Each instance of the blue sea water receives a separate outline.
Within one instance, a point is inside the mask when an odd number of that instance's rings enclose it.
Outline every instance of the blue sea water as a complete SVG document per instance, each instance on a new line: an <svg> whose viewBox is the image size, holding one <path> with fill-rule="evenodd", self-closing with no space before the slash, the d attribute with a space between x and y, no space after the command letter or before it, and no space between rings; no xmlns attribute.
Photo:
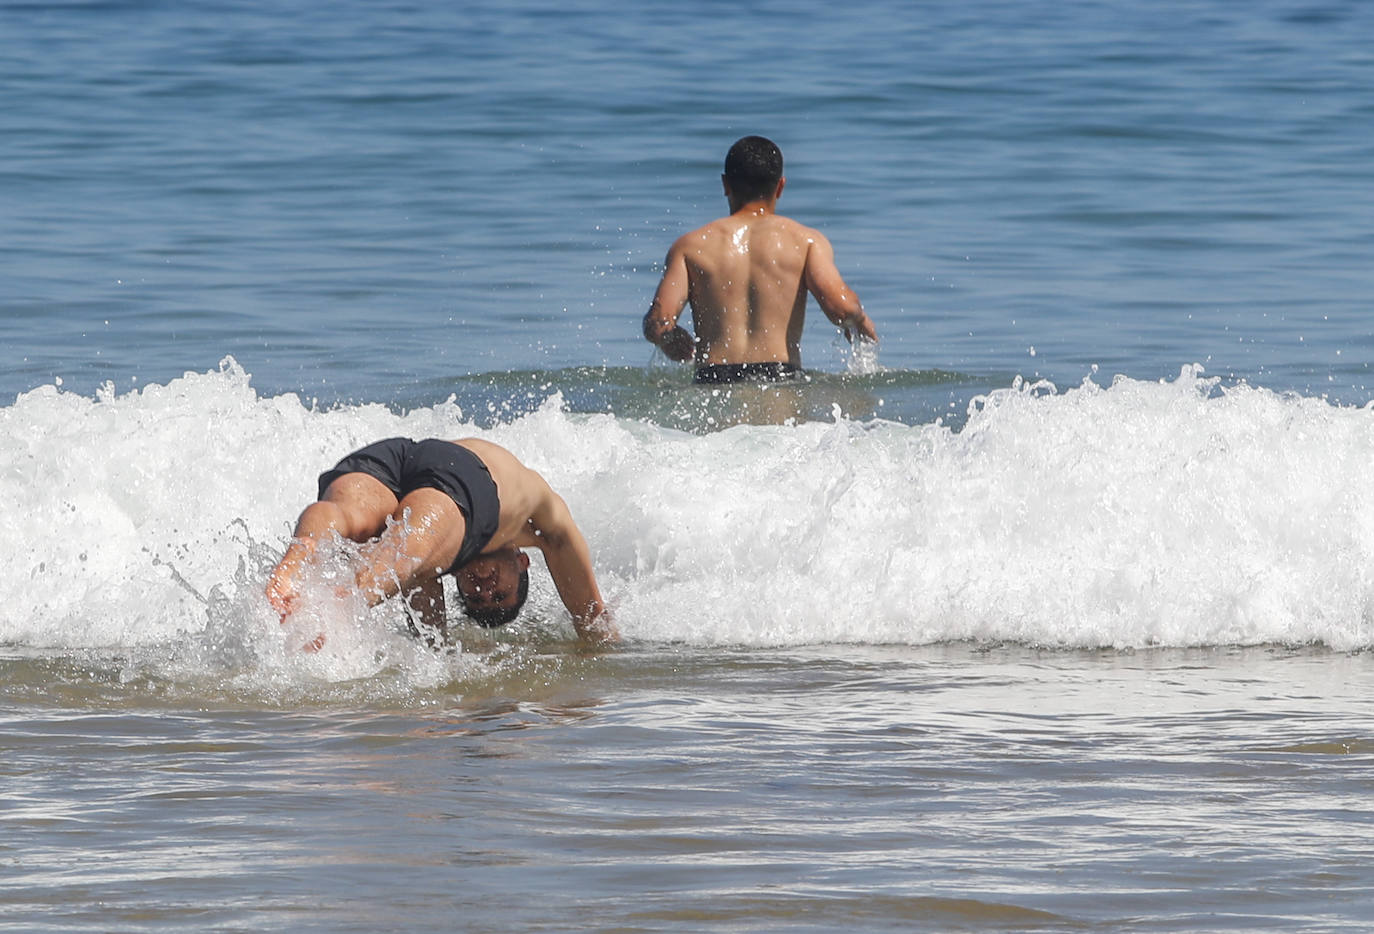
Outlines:
<svg viewBox="0 0 1374 934"><path fill-rule="evenodd" d="M736 930L1358 930L1369 924L1374 590L1374 315L1374 6L1355 2L755 3L69 2L0 4L0 930L433 930ZM327 610L331 650L306 659L288 651L260 588L321 468L384 434L488 437L511 448L566 497L585 532L626 643L604 656L577 651L548 578L537 573L526 621L498 636L461 629L458 651L437 656L407 638L395 608ZM813 380L792 393L704 391L642 341L638 328L672 239L724 212L719 166L732 140L756 132L777 140L788 162L781 211L824 231L882 337L875 357L854 352L813 307L802 350Z"/></svg>
<svg viewBox="0 0 1374 934"><path fill-rule="evenodd" d="M3 198L6 346L0 386L6 396L58 378L87 395L106 379L120 390L212 367L232 353L264 392L304 391L326 400L419 402L443 394L442 382L477 373L646 364L637 325L672 237L724 211L717 175L725 148L740 134L765 133L783 146L790 184L780 207L831 236L842 268L881 328L885 368L953 371L999 387L1018 373L1076 383L1096 364L1104 373L1156 380L1198 362L1210 373L1360 404L1369 398L1371 195L1370 11L1363 4L1017 3L675 5L254 4L134 3L6 4L0 17L5 42ZM843 369L843 356L823 322L812 324L804 359L821 370Z"/></svg>

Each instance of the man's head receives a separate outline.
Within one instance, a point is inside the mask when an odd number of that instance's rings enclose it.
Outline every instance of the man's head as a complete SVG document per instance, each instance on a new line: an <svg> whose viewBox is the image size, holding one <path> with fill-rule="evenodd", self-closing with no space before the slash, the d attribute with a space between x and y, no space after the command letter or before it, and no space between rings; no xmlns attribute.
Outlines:
<svg viewBox="0 0 1374 934"><path fill-rule="evenodd" d="M783 175L783 158L779 149L772 141L760 136L747 136L735 142L728 152L725 160L723 178L728 192L739 205L754 201L773 198L778 190L778 185Z"/></svg>
<svg viewBox="0 0 1374 934"><path fill-rule="evenodd" d="M494 553L481 555L459 568L455 575L458 593L463 603L464 611L473 621L484 627L494 628L515 620L528 597L529 557L518 549L510 548Z"/></svg>

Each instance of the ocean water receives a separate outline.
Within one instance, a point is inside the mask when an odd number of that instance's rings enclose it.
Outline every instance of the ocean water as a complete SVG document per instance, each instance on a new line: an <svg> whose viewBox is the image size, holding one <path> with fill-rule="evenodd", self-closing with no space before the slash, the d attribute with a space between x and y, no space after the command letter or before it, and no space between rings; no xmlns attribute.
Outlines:
<svg viewBox="0 0 1374 934"><path fill-rule="evenodd" d="M84 2L0 5L0 550L0 931L1366 930L1373 920L1374 495L1367 480L1374 457L1374 184L1374 8L1354 3L1008 3L416 5ZM329 632L326 651L303 656L267 608L261 587L320 471L357 446L391 434L494 439L546 476L573 508L625 641L607 651L580 648L540 567L523 620L495 634L457 625L458 646L436 654L407 637L400 609L320 600L304 623ZM752 132L777 139L788 162L782 211L825 231L883 338L876 351L850 348L815 310L802 347L811 380L784 389L702 389L640 339L638 325L673 237L722 213L719 165L731 141Z"/></svg>

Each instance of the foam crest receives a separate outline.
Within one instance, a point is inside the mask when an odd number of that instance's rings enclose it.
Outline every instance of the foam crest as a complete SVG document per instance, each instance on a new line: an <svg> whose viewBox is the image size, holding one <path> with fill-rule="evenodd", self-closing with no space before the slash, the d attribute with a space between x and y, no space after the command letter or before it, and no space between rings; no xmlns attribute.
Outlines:
<svg viewBox="0 0 1374 934"><path fill-rule="evenodd" d="M929 642L970 638L1068 646L1144 646L1317 641L1350 649L1370 643L1374 499L1358 480L1374 450L1374 413L1240 385L1226 389L1189 367L1174 381L1155 383L1119 379L1108 389L1089 381L1063 394L1047 384L1020 384L974 401L965 429L842 421L777 429L739 428L699 439L657 439L626 479L626 498L601 525L618 526L614 541L603 543L636 583L623 589L635 620L653 637L730 642Z"/></svg>
<svg viewBox="0 0 1374 934"><path fill-rule="evenodd" d="M32 650L132 650L172 646L168 670L278 683L349 680L400 670L407 684L443 683L480 659L436 656L407 636L401 611L318 600L318 625L329 632L327 651L303 658L265 604L261 587L302 506L314 496L316 475L350 450L384 436L484 437L509 447L565 497L589 540L603 588L626 638L708 644L923 643L972 638L1072 647L1322 642L1344 650L1370 645L1374 602L1374 495L1361 480L1374 453L1374 412L1205 379L1196 367L1157 384L1120 378L1106 388L1088 380L1067 391L1019 382L975 400L963 429L844 419L691 433L609 414L569 415L556 392L535 411L483 430L451 401L401 414L375 404L318 409L291 395L259 398L243 370L227 359L219 369L120 395L106 388L91 399L44 386L0 411L0 540L9 572L0 579L0 643ZM529 610L508 640L566 636L571 630L537 556Z"/></svg>

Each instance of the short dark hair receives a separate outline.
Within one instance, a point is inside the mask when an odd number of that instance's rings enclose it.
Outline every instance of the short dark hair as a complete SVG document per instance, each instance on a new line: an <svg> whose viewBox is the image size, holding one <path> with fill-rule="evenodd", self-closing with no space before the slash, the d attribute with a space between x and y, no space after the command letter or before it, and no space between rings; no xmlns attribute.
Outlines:
<svg viewBox="0 0 1374 934"><path fill-rule="evenodd" d="M518 586L516 603L509 607L469 608L463 598L462 591L458 589L458 596L463 602L464 613L478 625L485 628L498 628L516 619L521 611L528 597L529 581L528 567L521 570Z"/></svg>
<svg viewBox="0 0 1374 934"><path fill-rule="evenodd" d="M768 139L760 136L746 136L735 142L727 153L724 166L724 175L732 191L737 198L745 202L772 197L783 174L783 158L778 146Z"/></svg>

